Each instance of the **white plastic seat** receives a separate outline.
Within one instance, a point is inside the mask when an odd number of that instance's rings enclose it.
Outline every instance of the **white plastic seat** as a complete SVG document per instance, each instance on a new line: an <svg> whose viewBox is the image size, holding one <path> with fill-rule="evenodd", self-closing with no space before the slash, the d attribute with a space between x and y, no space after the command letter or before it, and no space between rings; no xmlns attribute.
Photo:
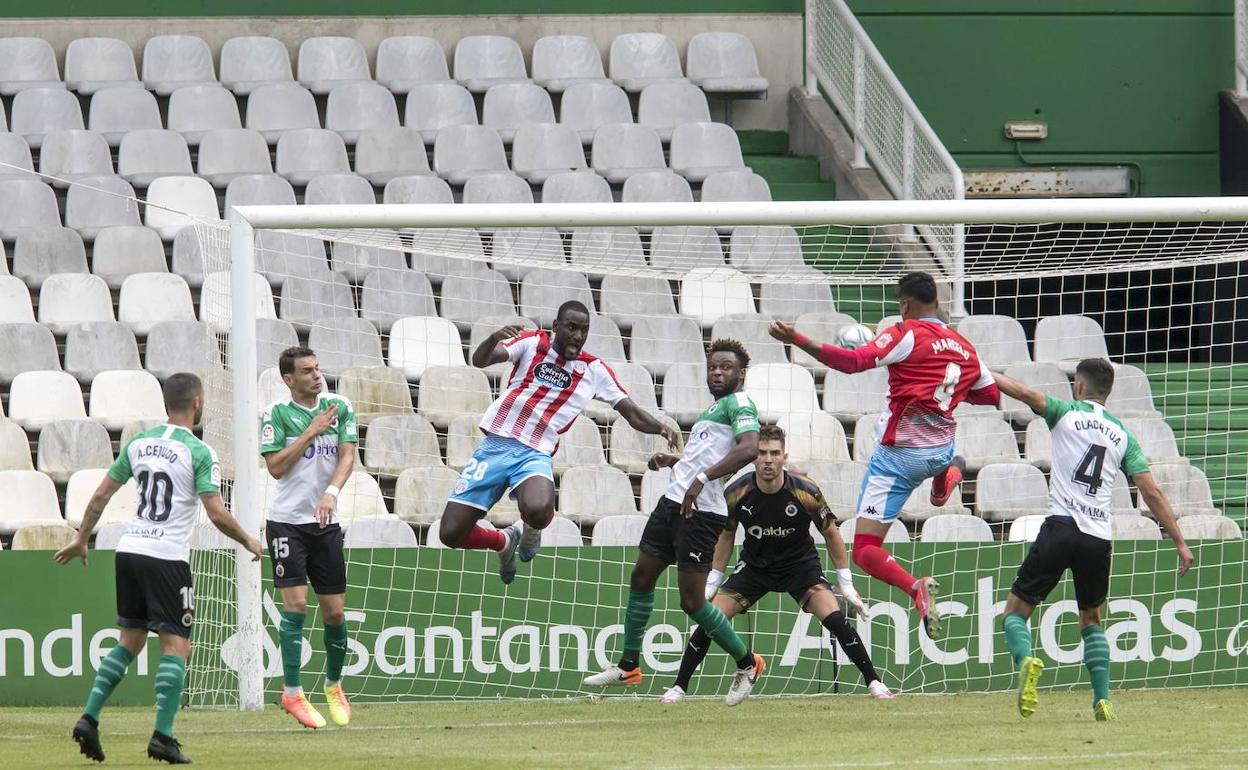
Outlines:
<svg viewBox="0 0 1248 770"><path fill-rule="evenodd" d="M529 81L525 68L523 55L518 44L510 37L491 35L479 35L461 37L455 47L453 57L453 77L474 94L484 93L494 85Z"/></svg>
<svg viewBox="0 0 1248 770"><path fill-rule="evenodd" d="M0 181L0 238L12 242L23 230L35 228L54 228L60 226L60 217L55 194L49 185L33 179L10 179Z"/></svg>
<svg viewBox="0 0 1248 770"><path fill-rule="evenodd" d="M462 192L462 203L473 204L534 203L532 188L526 180L512 173L494 172L475 176L468 180ZM488 228L480 228L483 232Z"/></svg>
<svg viewBox="0 0 1248 770"><path fill-rule="evenodd" d="M20 136L9 133L0 133L0 165L0 180L11 179L29 179L33 177L34 166L31 151L25 140ZM0 130L5 129L4 120L0 114Z"/></svg>
<svg viewBox="0 0 1248 770"><path fill-rule="evenodd" d="M671 81L684 81L679 54L673 40L662 33L626 33L617 36L612 42L609 52L609 73L612 80L631 93L638 93L651 84Z"/></svg>
<svg viewBox="0 0 1248 770"><path fill-rule="evenodd" d="M1078 315L1060 315L1041 318L1035 328L1034 361L1054 363L1067 375L1072 375L1079 361L1085 358L1108 358L1105 336L1100 324L1090 317Z"/></svg>
<svg viewBox="0 0 1248 770"><path fill-rule="evenodd" d="M744 344L749 352L751 365L769 363L779 363L788 364L789 360L784 344L771 337L768 332L772 319L764 315L756 314L741 314L721 317L712 326L711 339L727 338L736 339Z"/></svg>
<svg viewBox="0 0 1248 770"><path fill-rule="evenodd" d="M541 531L541 544L543 548L558 547L579 547L584 545L580 527L570 519L557 515L546 528Z"/></svg>
<svg viewBox="0 0 1248 770"><path fill-rule="evenodd" d="M304 129L320 129L320 121L314 97L310 91L295 83L273 83L256 87L248 97L245 115L245 127L260 132L269 144L277 143L281 135L288 131Z"/></svg>
<svg viewBox="0 0 1248 770"><path fill-rule="evenodd" d="M807 271L801 243L795 229L789 226L743 226L734 229L729 240L728 256L731 266L747 274L762 275L790 275L799 274Z"/></svg>
<svg viewBox="0 0 1248 770"><path fill-rule="evenodd" d="M58 371L24 371L14 377L10 386L9 407L9 418L28 431L40 431L44 425L55 420L83 418L87 416L84 408L81 387L71 374Z"/></svg>
<svg viewBox="0 0 1248 770"><path fill-rule="evenodd" d="M521 315L534 319L541 328L551 328L560 304L570 300L580 300L592 313L594 306L590 285L585 275L567 270L535 269L527 272L521 282L520 291L520 311Z"/></svg>
<svg viewBox="0 0 1248 770"><path fill-rule="evenodd" d="M378 46L376 57L376 80L396 94L408 94L415 86L433 83L448 83L453 82L450 78L447 60L441 44L432 38L421 36L395 36L383 39Z"/></svg>
<svg viewBox="0 0 1248 770"><path fill-rule="evenodd" d="M39 322L58 335L66 335L72 326L82 322L114 320L111 295L105 282L97 276L79 273L65 273L48 276L40 289Z"/></svg>
<svg viewBox="0 0 1248 770"><path fill-rule="evenodd" d="M886 368L876 368L853 374L847 374L830 369L826 371L823 389L823 406L826 412L833 414L839 419L848 424L856 423L863 415L881 413L887 406L888 382L888 373Z"/></svg>
<svg viewBox="0 0 1248 770"><path fill-rule="evenodd" d="M803 471L818 484L828 505L839 523L855 516L858 499L866 472L866 464L849 461L823 462L809 460L800 464L794 463L795 467Z"/></svg>
<svg viewBox="0 0 1248 770"><path fill-rule="evenodd" d="M485 253L480 234L475 230L463 228L424 228L405 232L405 242L410 238L410 260L412 269L424 273L435 287L439 286L447 275L462 270L463 265L469 263L482 267L486 264Z"/></svg>
<svg viewBox="0 0 1248 770"><path fill-rule="evenodd" d="M1175 463L1163 463L1152 466L1150 470L1155 481L1171 505L1176 517L1220 515L1221 511L1214 506L1209 482L1204 472L1195 466ZM1139 502L1140 513L1151 513L1147 504L1141 495Z"/></svg>
<svg viewBox="0 0 1248 770"><path fill-rule="evenodd" d="M141 88L133 52L125 41L108 37L88 37L71 40L66 48L64 73L66 86L81 95L88 96L104 88L115 87Z"/></svg>
<svg viewBox="0 0 1248 770"><path fill-rule="evenodd" d="M988 465L996 463L1022 463L1016 439L1010 425L999 419L990 416L979 419L964 419L958 421L955 441L958 453L965 458L968 470L972 473Z"/></svg>
<svg viewBox="0 0 1248 770"><path fill-rule="evenodd" d="M1122 423L1136 439L1149 464L1170 463L1188 463L1186 459L1180 455L1173 431L1165 421L1158 417L1138 417L1134 418L1123 418Z"/></svg>
<svg viewBox="0 0 1248 770"><path fill-rule="evenodd" d="M120 177L111 175L81 178L69 186L65 207L65 225L78 231L85 241L92 241L103 228L140 226L140 217L133 187Z"/></svg>
<svg viewBox="0 0 1248 770"><path fill-rule="evenodd" d="M1050 430L1043 419L1036 418L1027 424L1025 431L1024 452L1023 458L1029 463L1045 471L1050 470L1052 457L1051 438Z"/></svg>
<svg viewBox="0 0 1248 770"><path fill-rule="evenodd" d="M658 134L647 126L628 123L602 125L595 134L592 146L592 168L613 184L623 184L634 175L647 172L666 171L666 163Z"/></svg>
<svg viewBox="0 0 1248 770"><path fill-rule="evenodd" d="M387 515L387 516L355 517L344 530L344 548L413 548L418 546L417 538L412 528L398 517Z"/></svg>
<svg viewBox="0 0 1248 770"><path fill-rule="evenodd" d="M756 312L751 287L748 279L744 274L726 267L706 267L689 270L681 281L680 313L699 321L704 328L709 328L717 320L725 315Z"/></svg>
<svg viewBox="0 0 1248 770"><path fill-rule="evenodd" d="M378 269L367 273L364 279L361 292L360 309L361 317L373 323L384 334L388 334L395 321L402 317L415 316L437 316L430 280L425 275L414 271L395 271Z"/></svg>
<svg viewBox="0 0 1248 770"><path fill-rule="evenodd" d="M756 98L765 98L769 87L768 80L761 75L758 60L752 42L744 35L732 32L704 32L694 35L689 42L687 52L687 70L689 79L707 93Z"/></svg>
<svg viewBox="0 0 1248 770"><path fill-rule="evenodd" d="M158 235L153 231L141 226L108 227L100 231L95 241L92 260L93 273L104 279L110 289L121 289L127 277L143 273L168 273L168 268L165 259L164 247ZM124 311L119 307L119 317L124 316Z"/></svg>
<svg viewBox="0 0 1248 770"><path fill-rule="evenodd" d="M292 82L293 76L289 53L284 43L272 37L260 36L237 36L224 41L220 53L220 79L222 84L239 96L246 96L259 87L270 84Z"/></svg>
<svg viewBox="0 0 1248 770"><path fill-rule="evenodd" d="M35 524L23 526L14 532L10 548L15 551L31 550L36 551L57 551L69 545L74 539L76 531L63 523L58 524Z"/></svg>
<svg viewBox="0 0 1248 770"><path fill-rule="evenodd" d="M448 366L465 366L466 362L458 331L453 323L445 318L427 317L409 317L398 320L393 326L390 333L388 366L402 370L409 380L418 382L426 368L437 365Z"/></svg>
<svg viewBox="0 0 1248 770"><path fill-rule="evenodd" d="M643 533L648 520L648 515L619 514L601 519L594 524L591 535L591 544L595 546L637 546L640 542Z"/></svg>
<svg viewBox="0 0 1248 770"><path fill-rule="evenodd" d="M573 228L570 243L570 262L573 267L588 274L602 277L614 271L626 271L644 269L646 264L639 233L633 227L584 227Z"/></svg>
<svg viewBox="0 0 1248 770"><path fill-rule="evenodd" d="M537 40L532 51L532 75L536 83L552 93L562 93L573 85L586 82L601 83L610 83L605 74L601 55L596 44L587 37L576 35L548 35Z"/></svg>
<svg viewBox="0 0 1248 770"><path fill-rule="evenodd" d="M234 94L219 85L211 84L180 87L173 92L169 99L167 128L180 132L189 146L198 146L206 132L216 129L238 129L242 127L237 103Z"/></svg>
<svg viewBox="0 0 1248 770"><path fill-rule="evenodd" d="M719 274L704 271L724 270L722 280L745 276L734 270L727 270L724 266L724 257L719 236L714 228L703 226L666 226L654 228L650 245L650 264L657 269L679 273L700 269L708 280L719 278ZM751 309L747 311L738 310L729 312L753 312L751 299Z"/></svg>
<svg viewBox="0 0 1248 770"><path fill-rule="evenodd" d="M41 524L64 525L55 487L50 477L37 471L29 470L0 470L0 497L6 504L0 508L0 534L11 535L22 527Z"/></svg>
<svg viewBox="0 0 1248 770"><path fill-rule="evenodd" d="M197 173L217 189L226 188L238 178L248 176L273 177L268 145L261 134L255 130L232 128L207 131L202 137L197 156ZM227 190L226 210L227 214L231 204Z"/></svg>
<svg viewBox="0 0 1248 770"><path fill-rule="evenodd" d="M467 414L476 415L483 413L490 405L493 399L488 379L482 370L467 366L429 366L423 372L420 383L418 410L440 429L446 429L456 417Z"/></svg>
<svg viewBox="0 0 1248 770"><path fill-rule="evenodd" d="M556 476L573 467L584 466L605 466L607 461L599 428L589 416L581 415L567 428L560 438L558 447L552 459ZM561 488L567 489L568 484L562 484ZM566 513L566 508L559 508Z"/></svg>
<svg viewBox="0 0 1248 770"><path fill-rule="evenodd" d="M220 213L217 207L216 193L208 181L194 176L163 176L152 181L147 191L147 201L150 205L145 208L145 225L156 230L164 241L172 241L179 230L200 220L220 220Z"/></svg>
<svg viewBox="0 0 1248 770"><path fill-rule="evenodd" d="M611 317L623 331L631 329L635 319L647 316L667 316L676 314L675 304L668 282L662 278L647 276L633 276L625 274L608 273L602 278L600 309L602 313Z"/></svg>
<svg viewBox="0 0 1248 770"><path fill-rule="evenodd" d="M162 380L178 372L203 372L222 368L217 342L206 323L193 321L162 321L152 326L146 341L145 369Z"/></svg>
<svg viewBox="0 0 1248 770"><path fill-rule="evenodd" d="M340 373L335 392L350 400L361 425L370 425L376 418L387 415L406 415L414 413L409 385L402 372L385 366L377 367L351 367ZM266 364L278 359L275 354L267 359Z"/></svg>
<svg viewBox="0 0 1248 770"><path fill-rule="evenodd" d="M339 85L371 80L368 59L362 44L353 38L337 36L321 36L305 38L299 46L297 62L297 80L317 95L329 94Z"/></svg>
<svg viewBox="0 0 1248 770"><path fill-rule="evenodd" d="M296 186L306 185L317 176L336 173L351 173L346 147L341 136L337 133L326 129L309 129L289 130L283 133L277 143L275 170Z"/></svg>
<svg viewBox="0 0 1248 770"><path fill-rule="evenodd" d="M256 320L256 349L257 371L262 371L276 362L282 351L299 343L298 336L292 325L279 319L266 318ZM227 360L234 355L232 347L228 347ZM358 407L355 397L350 400ZM339 393L342 386L340 381Z"/></svg>
<svg viewBox="0 0 1248 770"><path fill-rule="evenodd" d="M49 180L55 187L66 188L72 181L89 176L111 175L113 171L111 151L103 135L95 132L83 130L52 131L45 135L40 154L39 173L54 178Z"/></svg>
<svg viewBox="0 0 1248 770"><path fill-rule="evenodd" d="M412 128L396 128L367 129L361 132L357 138L354 156L355 172L376 186L383 186L395 178L431 174L428 158L420 131Z"/></svg>
<svg viewBox="0 0 1248 770"><path fill-rule="evenodd" d="M26 371L59 371L61 367L54 337L48 328L35 322L31 316L24 321L0 323L0 384L8 384L20 373ZM10 278L5 278L0 281L16 281Z"/></svg>
<svg viewBox="0 0 1248 770"><path fill-rule="evenodd" d="M232 327L232 278L229 272L216 272L205 275L200 292L200 320L208 324L210 329L216 333L228 333ZM253 273L253 290L255 297L255 307L254 316L258 319L272 319L277 317L273 295L269 285L261 275Z"/></svg>
<svg viewBox="0 0 1248 770"><path fill-rule="evenodd" d="M626 203L641 202L694 202L692 188L685 178L668 170L646 171L630 175L623 183L622 201ZM688 230L689 228L677 228L668 227L654 229L671 231L675 229ZM722 251L718 260L722 263ZM712 228L697 228L701 230L709 230ZM718 249L718 239L715 245Z"/></svg>
<svg viewBox="0 0 1248 770"><path fill-rule="evenodd" d="M371 82L353 82L342 84L331 91L328 97L325 118L325 128L339 133L348 145L354 145L363 131L385 129L396 129L400 126L397 105L391 92L381 85Z"/></svg>
<svg viewBox="0 0 1248 770"><path fill-rule="evenodd" d="M0 471L15 470L32 470L34 466L31 460L29 438L23 428L13 421L5 419L0 421ZM41 468L41 472L48 472Z"/></svg>
<svg viewBox="0 0 1248 770"><path fill-rule="evenodd" d="M455 83L432 83L415 85L408 95L405 106L404 123L406 127L420 131L423 140L426 145L433 145L439 131L449 126L480 125L473 96L467 89Z"/></svg>
<svg viewBox="0 0 1248 770"><path fill-rule="evenodd" d="M404 469L396 482L394 502L396 515L404 521L420 525L432 524L429 546L436 546L432 541L436 537L437 523L452 489L458 479L459 474L450 468L440 467L417 467Z"/></svg>
<svg viewBox="0 0 1248 770"><path fill-rule="evenodd" d="M304 196L304 205L371 205L377 202L372 186L366 178L353 173L335 173L318 176L308 182Z"/></svg>
<svg viewBox="0 0 1248 770"><path fill-rule="evenodd" d="M485 94L482 107L481 124L496 130L505 144L511 144L518 128L527 124L555 124L555 116L553 104L546 90L530 82L497 84L489 87Z"/></svg>
<svg viewBox="0 0 1248 770"><path fill-rule="evenodd" d="M280 290L286 280L292 277L319 278L329 271L329 263L326 257L324 242L319 239L302 235L289 231L260 230L256 232L256 268L263 274L274 291ZM175 272L177 268L177 244L175 240Z"/></svg>
<svg viewBox="0 0 1248 770"><path fill-rule="evenodd" d="M654 130L663 142L672 142L675 127L688 123L710 123L711 119L706 95L701 89L687 82L666 82L649 85L640 93L637 122Z"/></svg>
<svg viewBox="0 0 1248 770"><path fill-rule="evenodd" d="M33 150L40 148L45 135L53 131L83 129L84 125L80 106L77 97L62 87L35 87L19 91L12 101L9 130L13 133L22 136Z"/></svg>
<svg viewBox="0 0 1248 770"><path fill-rule="evenodd" d="M432 203L449 204L454 202L454 195L448 183L438 176L404 176L391 179L385 186L383 194L383 203L389 204L410 203Z"/></svg>
<svg viewBox="0 0 1248 770"><path fill-rule="evenodd" d="M1216 539L1238 540L1244 538L1239 526L1233 519L1221 515L1200 514L1185 516L1177 520L1178 527L1185 540Z"/></svg>
<svg viewBox="0 0 1248 770"><path fill-rule="evenodd" d="M924 521L920 531L919 541L927 543L990 542L994 540L991 528L984 520L970 514L937 514Z"/></svg>
<svg viewBox="0 0 1248 770"><path fill-rule="evenodd" d="M355 521L366 518L390 515L387 504L376 479L366 472L356 470L349 476L340 493L337 512L339 520L346 529Z"/></svg>
<svg viewBox="0 0 1248 770"><path fill-rule="evenodd" d="M612 362L612 367L623 365L631 366L631 364L623 364L627 359L624 349L623 339L619 329L615 322L608 317L596 312L590 312L590 332L585 344L584 351L589 354L608 362ZM646 377L653 391L653 384L650 376L647 372Z"/></svg>
<svg viewBox="0 0 1248 770"><path fill-rule="evenodd" d="M905 526L900 519L895 519L882 540L886 543L904 543L909 542L910 538ZM852 543L856 529L856 516L839 523L839 529L843 540L848 543Z"/></svg>
<svg viewBox="0 0 1248 770"><path fill-rule="evenodd" d="M1032 542L1036 540L1040 529L1047 516L1046 514L1031 514L1018 517L1010 522L1007 538L1009 542Z"/></svg>
<svg viewBox="0 0 1248 770"><path fill-rule="evenodd" d="M1072 396L1070 381L1064 373L1053 364L1043 363L1023 363L1009 366L1003 371L1006 376L1045 394L1063 400L1071 400ZM1036 416L1029 407L1021 402L1003 394L1000 407L1005 417L1018 425L1028 425Z"/></svg>
<svg viewBox="0 0 1248 770"><path fill-rule="evenodd" d="M89 419L56 420L45 425L39 436L37 470L50 476L56 484L68 484L75 473L85 469L107 469L114 460L111 441L107 431L100 423ZM74 508L67 503L67 512Z"/></svg>
<svg viewBox="0 0 1248 770"><path fill-rule="evenodd" d="M751 364L746 373L745 390L757 407L761 422L775 422L786 417L791 421L812 419L809 415L820 411L813 377L807 369L789 363L767 364Z"/></svg>
<svg viewBox="0 0 1248 770"><path fill-rule="evenodd" d="M775 319L792 323L802 316L808 314L830 314L835 312L835 304L830 283L825 280L821 274L815 271L797 273L803 280L796 282L764 282L761 287L759 302L759 312ZM793 357L797 359L800 352L808 361L815 361L795 347ZM804 362L796 360L794 362L809 365Z"/></svg>
<svg viewBox="0 0 1248 770"><path fill-rule="evenodd" d="M310 347L317 351L320 368L327 377L336 379L346 369L358 367L379 367L384 365L381 339L375 327L369 322L359 318L347 317L335 317L330 324L320 324L312 327L308 338Z"/></svg>
<svg viewBox="0 0 1248 770"><path fill-rule="evenodd" d="M138 130L153 130L163 128L160 112L155 98L151 92L138 88L124 88L108 87L98 91L92 96L88 116L88 125L91 130L102 134L111 147L118 147L127 133Z"/></svg>
<svg viewBox="0 0 1248 770"><path fill-rule="evenodd" d="M676 316L640 316L635 319L632 328L631 362L642 366L656 377L664 375L673 365L686 363L704 366L705 352L701 330L693 319Z"/></svg>
<svg viewBox="0 0 1248 770"><path fill-rule="evenodd" d="M851 461L845 431L840 422L825 412L785 414L780 417L777 424L786 432L786 451L791 462L798 464L809 461L824 463L832 462L836 463Z"/></svg>
<svg viewBox="0 0 1248 770"><path fill-rule="evenodd" d="M102 525L97 528L95 538L91 549L100 551L111 550L115 550L121 538L129 528L129 522L124 523L118 522Z"/></svg>
<svg viewBox="0 0 1248 770"><path fill-rule="evenodd" d="M443 281L441 289L442 297L441 315L467 331L476 318L487 316L508 316L516 314L510 286L501 272L480 268L473 268L462 273L449 276Z"/></svg>
<svg viewBox="0 0 1248 770"><path fill-rule="evenodd" d="M732 128L722 123L691 122L680 124L674 128L671 141L670 165L673 170L693 182L700 182L711 174L723 171L745 168L738 139Z"/></svg>
<svg viewBox="0 0 1248 770"><path fill-rule="evenodd" d="M1157 411L1154 404L1151 386L1147 377L1141 369L1131 365L1124 364L1116 367L1113 386L1105 407L1117 418L1161 417L1161 413Z"/></svg>
<svg viewBox="0 0 1248 770"><path fill-rule="evenodd" d="M706 383L706 371L705 364L686 361L672 364L665 373L663 378L662 405L664 412L674 417L681 426L686 428L694 424L700 413L713 404L714 399Z"/></svg>
<svg viewBox="0 0 1248 770"><path fill-rule="evenodd" d="M370 423L363 446L364 467L371 472L386 477L398 477L406 467L421 466L441 466L442 462L437 437L433 426L425 417L415 414L378 416Z"/></svg>
<svg viewBox="0 0 1248 770"><path fill-rule="evenodd" d="M0 323L8 324L17 323L35 323L30 291L21 280L9 275L0 275Z"/></svg>
<svg viewBox="0 0 1248 770"><path fill-rule="evenodd" d="M567 468L564 472L559 489L559 501L558 508L560 515L581 526L591 525L603 519L619 515L637 515L636 503L628 477L622 470L603 464Z"/></svg>
<svg viewBox="0 0 1248 770"><path fill-rule="evenodd" d="M147 129L128 132L122 140L118 155L118 174L138 188L148 187L155 179L166 176L189 176L194 174L189 149L185 139L176 131L160 129Z"/></svg>
<svg viewBox="0 0 1248 770"><path fill-rule="evenodd" d="M1002 372L1014 365L1031 363L1031 358L1025 333L1021 325L1013 317L1002 315L971 315L960 320L956 327L958 332L974 345L982 360L992 371Z"/></svg>
<svg viewBox="0 0 1248 770"><path fill-rule="evenodd" d="M99 372L117 370L142 370L135 334L124 323L99 321L76 325L70 329L65 345L65 371L73 375L83 384L89 384Z"/></svg>
<svg viewBox="0 0 1248 770"><path fill-rule="evenodd" d="M502 141L495 129L483 126L453 125L440 129L434 144L433 169L452 185L461 186L474 175L509 170Z"/></svg>
<svg viewBox="0 0 1248 770"><path fill-rule="evenodd" d="M460 472L469 461L473 453L483 440L484 436L478 426L482 415L476 414L461 414L452 419L447 429L446 450L446 464Z"/></svg>
<svg viewBox="0 0 1248 770"><path fill-rule="evenodd" d="M583 82L570 85L562 95L560 109L560 123L577 131L584 145L590 145L598 129L607 125L628 124L634 122L629 98L623 89L611 83Z"/></svg>
<svg viewBox="0 0 1248 770"><path fill-rule="evenodd" d="M307 276L290 276L283 282L280 298L280 318L291 323L299 332L307 332L316 327L336 323L339 319L357 317L351 286L345 276L331 271L318 271Z"/></svg>
<svg viewBox="0 0 1248 770"><path fill-rule="evenodd" d="M542 184L554 174L586 169L585 156L579 137L571 127L550 122L533 122L521 125L513 131L514 141L512 156L512 164L514 172L533 184Z"/></svg>
<svg viewBox="0 0 1248 770"><path fill-rule="evenodd" d="M59 72L55 53L49 43L41 38L27 37L0 37L0 95L11 96L29 88L64 88Z"/></svg>
<svg viewBox="0 0 1248 770"><path fill-rule="evenodd" d="M1141 515L1127 514L1113 514L1111 518L1113 540L1145 540L1150 541L1161 540L1162 536L1159 525L1152 520Z"/></svg>
<svg viewBox="0 0 1248 770"><path fill-rule="evenodd" d="M549 175L542 184L541 193L541 203L612 203L613 199L609 183L602 177L588 170L555 173Z"/></svg>
<svg viewBox="0 0 1248 770"><path fill-rule="evenodd" d="M909 522L916 522L925 521L931 517L943 515L970 515L971 511L962 504L962 486L957 487L947 501L942 506L933 506L930 499L931 495L932 479L928 478L922 481L917 488L913 490L909 497L903 505L900 514L902 519Z"/></svg>
<svg viewBox="0 0 1248 770"><path fill-rule="evenodd" d="M995 464L983 468L977 476L976 493L976 507L979 515L990 521L1010 521L1028 515L1046 515L1049 507L1049 492L1043 473L1033 466L1018 464Z"/></svg>
<svg viewBox="0 0 1248 770"><path fill-rule="evenodd" d="M876 431L880 414L864 414L854 422L854 434L852 450L855 462L868 463L879 441Z"/></svg>
<svg viewBox="0 0 1248 770"><path fill-rule="evenodd" d="M719 171L709 175L703 180L700 192L700 201L705 202L767 202L772 200L770 188L765 178L749 170Z"/></svg>
<svg viewBox="0 0 1248 770"><path fill-rule="evenodd" d="M61 227L49 227L24 230L18 233L14 247L13 256L12 275L23 280L32 290L39 288L49 276L58 274L87 273L87 264L85 248L81 236L73 229Z"/></svg>
<svg viewBox="0 0 1248 770"><path fill-rule="evenodd" d="M212 54L207 44L198 37L190 35L158 35L148 39L144 46L142 58L142 79L146 88L161 96L168 96L179 87L191 85L215 84L217 80L214 70Z"/></svg>

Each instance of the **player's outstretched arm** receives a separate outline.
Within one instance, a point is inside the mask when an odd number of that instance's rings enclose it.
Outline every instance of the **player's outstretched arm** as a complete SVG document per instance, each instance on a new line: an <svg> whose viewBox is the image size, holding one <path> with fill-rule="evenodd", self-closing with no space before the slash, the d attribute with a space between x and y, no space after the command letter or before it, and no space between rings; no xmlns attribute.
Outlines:
<svg viewBox="0 0 1248 770"><path fill-rule="evenodd" d="M1177 524L1175 515L1164 493L1157 484L1151 472L1136 473L1131 478L1139 491L1142 498L1157 520L1170 536L1174 544L1180 563L1178 570L1179 577L1185 575L1190 569L1194 557L1189 549Z"/></svg>
<svg viewBox="0 0 1248 770"><path fill-rule="evenodd" d="M1036 414L1043 414L1046 408L1047 400L1045 394L1027 386L1002 374L994 373L993 377L999 390L1003 393L1025 404Z"/></svg>
<svg viewBox="0 0 1248 770"><path fill-rule="evenodd" d="M786 344L795 345L825 365L835 370L851 374L868 370L876 367L878 359L872 345L867 345L851 350L814 340L797 331L792 324L776 321L771 324L769 331L770 336Z"/></svg>
<svg viewBox="0 0 1248 770"><path fill-rule="evenodd" d="M320 413L312 419L307 427L296 439L281 450L263 455L266 467L272 477L276 479L281 479L304 453L315 438L329 428L337 417L338 407L334 405Z"/></svg>
<svg viewBox="0 0 1248 770"><path fill-rule="evenodd" d="M105 474L92 496L87 506L77 533L72 542L54 554L54 561L63 565L68 563L76 557L81 558L84 566L88 564L87 554L89 537L108 503L122 485Z"/></svg>
<svg viewBox="0 0 1248 770"><path fill-rule="evenodd" d="M482 368L507 361L509 357L506 349L502 343L519 335L526 331L519 325L509 325L501 328L485 338L472 353L471 362L476 368Z"/></svg>
<svg viewBox="0 0 1248 770"><path fill-rule="evenodd" d="M262 547L256 538L247 534L232 515L227 510L220 494L216 493L207 493L200 495L200 499L211 522L216 528L228 537L240 544L254 556L253 561L260 561L262 553Z"/></svg>
<svg viewBox="0 0 1248 770"><path fill-rule="evenodd" d="M679 442L679 433L674 429L638 406L635 402L627 397L614 405L615 410L622 416L631 427L640 432L653 435L661 435L668 443L670 449L676 449Z"/></svg>

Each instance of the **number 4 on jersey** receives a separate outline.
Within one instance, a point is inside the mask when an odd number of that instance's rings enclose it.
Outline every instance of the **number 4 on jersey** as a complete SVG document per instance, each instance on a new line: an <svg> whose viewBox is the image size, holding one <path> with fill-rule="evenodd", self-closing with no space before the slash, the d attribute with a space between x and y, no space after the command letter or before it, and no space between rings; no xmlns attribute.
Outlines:
<svg viewBox="0 0 1248 770"><path fill-rule="evenodd" d="M961 367L955 363L947 363L944 379L940 385L934 391L933 398L943 412L948 412L957 389L962 373Z"/></svg>
<svg viewBox="0 0 1248 770"><path fill-rule="evenodd" d="M1089 495L1096 495L1103 482L1102 474L1104 466L1107 449L1104 445L1091 444L1079 462L1073 474L1073 481L1086 487Z"/></svg>

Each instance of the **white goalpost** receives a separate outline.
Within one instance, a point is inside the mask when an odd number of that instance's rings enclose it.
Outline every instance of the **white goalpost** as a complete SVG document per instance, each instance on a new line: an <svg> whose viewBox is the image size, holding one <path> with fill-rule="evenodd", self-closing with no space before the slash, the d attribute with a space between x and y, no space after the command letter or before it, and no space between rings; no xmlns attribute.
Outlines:
<svg viewBox="0 0 1248 770"><path fill-rule="evenodd" d="M1118 365L1118 385L1109 405L1138 436L1195 549L1199 567L1183 582L1173 578L1173 549L1126 484L1116 493L1114 576L1106 619L1116 687L1245 685L1248 681L1243 528L1248 507L1248 299L1248 198L638 204L253 206L232 209L228 222L196 222L192 244L203 264L199 314L219 342L225 368L210 373L204 436L224 460L227 502L248 531L261 532L272 484L259 458L258 415L282 392L276 353L296 341L316 349L331 389L352 401L361 420L361 461L338 502L348 537L348 689L359 702L584 696L581 676L617 655L627 578L640 525L662 491L663 475L644 469L655 442L634 432L603 404L593 407L565 434L555 461L559 520L547 532L542 553L507 588L498 581L494 554L441 549L435 530L443 502L480 437L474 426L507 372L471 368L470 353L490 331L513 322L547 329L560 302L580 298L594 313L588 352L606 360L638 404L687 431L705 401L702 345L718 335L742 340L753 358L745 386L767 422L788 432L789 465L819 482L850 543L854 505L884 397L881 373L841 376L766 336L768 320L782 319L827 342L849 324L880 328L897 312L891 289L901 273L918 268L936 274L951 321L995 369L1067 398L1074 361L1102 354ZM999 636L998 614L1047 488L1047 430L1009 400L998 409L964 408L957 413L959 450L972 464L961 498L931 510L922 487L906 506L893 553L913 571L940 578L949 635L935 643L923 636L904 596L855 569L856 584L874 611L857 626L887 684L904 692L994 691L1012 686L1013 671ZM275 592L266 587L268 565L220 545L196 549L197 645L187 682L192 706L258 709L279 683ZM783 595L772 596L735 622L769 658L762 695L806 695L863 689L823 630ZM648 696L666 688L690 624L679 611L673 580L663 578L642 658ZM1037 648L1054 663L1050 687L1080 683L1077 619L1065 587L1032 620ZM324 659L318 621L310 609L304 654L305 685L319 678ZM731 665L712 654L694 684L694 695L723 694ZM485 524L505 527L518 514L505 498Z"/></svg>

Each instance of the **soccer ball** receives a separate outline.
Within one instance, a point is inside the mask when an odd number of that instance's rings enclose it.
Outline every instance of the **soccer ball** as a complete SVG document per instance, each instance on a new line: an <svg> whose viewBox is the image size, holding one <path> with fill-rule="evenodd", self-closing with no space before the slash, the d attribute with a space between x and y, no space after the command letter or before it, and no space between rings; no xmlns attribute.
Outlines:
<svg viewBox="0 0 1248 770"><path fill-rule="evenodd" d="M866 326L858 324L842 326L835 339L835 344L840 347L848 349L855 349L869 343L874 337L874 332Z"/></svg>

